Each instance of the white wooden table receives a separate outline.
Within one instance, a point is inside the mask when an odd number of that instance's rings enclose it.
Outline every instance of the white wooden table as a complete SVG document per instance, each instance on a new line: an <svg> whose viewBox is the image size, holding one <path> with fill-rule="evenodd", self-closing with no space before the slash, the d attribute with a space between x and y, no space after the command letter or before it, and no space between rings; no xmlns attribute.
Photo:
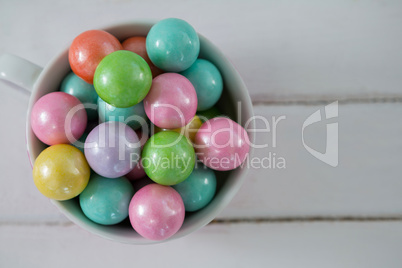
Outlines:
<svg viewBox="0 0 402 268"><path fill-rule="evenodd" d="M22 90L0 80L1 116L0 167L0 267L96 267L110 267L115 265L152 267L169 262L178 267L354 267L402 267L402 119L402 1L396 1L255 1L169 1L75 0L58 2L49 0L25 1L0 0L0 53L13 53L43 66L82 31L122 21L176 17L187 20L194 28L212 41L230 58L244 78L253 100L256 114L268 119L287 117L278 124L276 148L272 146L272 133L257 133L257 141L269 143L270 147L256 150L255 156L262 158L273 154L286 160L286 168L252 169L242 189L214 223L184 238L165 244L150 246L123 245L101 239L72 224L35 189L25 148L25 116L29 95ZM339 129L339 165L331 167L312 156L302 144L302 127L305 120L318 109L339 100L338 117L317 123L305 129L305 144L323 153L326 145L326 124L337 122Z"/></svg>

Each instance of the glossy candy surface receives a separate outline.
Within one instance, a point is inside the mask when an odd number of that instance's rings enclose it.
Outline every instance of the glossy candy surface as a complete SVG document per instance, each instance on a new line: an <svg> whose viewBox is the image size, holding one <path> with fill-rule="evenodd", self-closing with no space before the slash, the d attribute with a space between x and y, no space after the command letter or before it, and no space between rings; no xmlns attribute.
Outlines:
<svg viewBox="0 0 402 268"><path fill-rule="evenodd" d="M101 122L118 121L126 124L135 130L141 127L142 125L147 126L146 124L148 119L145 112L143 102L141 102L133 106L125 108L118 108L111 105L107 103L100 98L98 98L98 106L99 118Z"/></svg>
<svg viewBox="0 0 402 268"><path fill-rule="evenodd" d="M202 122L198 116L197 115L185 126L180 128L174 129L171 130L183 135L185 135L190 141L194 143L196 133L201 126L202 124ZM158 127L155 127L155 133L163 131L169 131L169 129L162 129Z"/></svg>
<svg viewBox="0 0 402 268"><path fill-rule="evenodd" d="M42 151L35 161L33 168L33 176L34 182L39 191L46 197L57 200L67 200L75 197L81 193L87 185L90 175L90 168L82 152L73 146L65 144L57 144L49 147Z"/></svg>
<svg viewBox="0 0 402 268"><path fill-rule="evenodd" d="M223 82L222 77L219 71L216 66L209 61L202 59L198 59L190 66L191 67L180 73L184 76L192 83L195 89L197 94L198 104L197 111L203 111L208 109L215 105L221 96L223 88Z"/></svg>
<svg viewBox="0 0 402 268"><path fill-rule="evenodd" d="M181 196L184 202L185 210L191 212L196 211L206 206L213 198L216 191L216 177L213 171L200 163L193 171L187 179L180 183L172 186Z"/></svg>
<svg viewBox="0 0 402 268"><path fill-rule="evenodd" d="M173 185L181 182L187 178L191 173L195 164L195 153L187 138L173 131L158 132L150 138L145 145L142 154L143 167L148 177L157 183L164 185Z"/></svg>
<svg viewBox="0 0 402 268"><path fill-rule="evenodd" d="M99 125L90 132L85 143L85 156L91 168L100 175L109 178L116 178L126 175L134 166L137 162L132 159L138 159L140 154L140 144L137 134L130 127L123 123L110 121Z"/></svg>
<svg viewBox="0 0 402 268"><path fill-rule="evenodd" d="M93 83L98 95L106 102L118 108L125 108L133 106L142 101L148 93L150 89L152 81L152 74L148 65L144 59L131 51L121 50L112 53L103 58L96 69Z"/></svg>
<svg viewBox="0 0 402 268"><path fill-rule="evenodd" d="M124 220L128 215L128 207L134 193L133 187L127 179L123 177L112 179L103 177L95 173L94 172L91 176L88 184L84 191L80 194L79 199L81 208L86 216L94 222L105 225L111 225L116 224Z"/></svg>
<svg viewBox="0 0 402 268"><path fill-rule="evenodd" d="M222 117L216 117L205 122L198 131L195 138L195 148L197 153L197 157L207 166L212 169L223 171L235 169L245 160L249 152L250 142L247 133L243 127L230 119Z"/></svg>
<svg viewBox="0 0 402 268"><path fill-rule="evenodd" d="M185 210L182 198L173 188L156 184L149 184L134 194L129 206L129 215L130 221L134 229L142 236L148 239L155 240L164 240L172 236L179 230L183 223L185 214Z"/></svg>
<svg viewBox="0 0 402 268"><path fill-rule="evenodd" d="M83 104L89 106L85 108L87 113L88 120L92 120L97 118L97 108L96 108L98 97L93 85L86 82L80 78L71 71L63 80L60 89L60 91L67 93L79 99Z"/></svg>
<svg viewBox="0 0 402 268"><path fill-rule="evenodd" d="M146 39L146 48L150 59L156 66L166 71L175 72L180 72L190 67L197 58L200 50L200 44L198 36L196 32L192 26L183 20L174 18L169 18L160 21L153 26L149 32Z"/></svg>
<svg viewBox="0 0 402 268"><path fill-rule="evenodd" d="M94 74L97 67L101 60L107 55L115 51L123 49L120 42L112 35L104 31L98 30L89 30L78 35L73 41L69 50L69 63L74 73L86 82L92 84L93 82Z"/></svg>
<svg viewBox="0 0 402 268"><path fill-rule="evenodd" d="M163 73L163 71L154 65L151 60L150 60L146 50L146 37L140 36L136 36L127 39L122 43L123 49L126 50L131 51L137 54L143 58L148 64L151 70L153 78L162 73Z"/></svg>
<svg viewBox="0 0 402 268"><path fill-rule="evenodd" d="M66 143L74 142L76 140L84 133L87 123L87 115L83 105L77 98L64 92L53 92L43 96L35 103L31 113L31 127L37 138L47 145L52 145Z"/></svg>
<svg viewBox="0 0 402 268"><path fill-rule="evenodd" d="M195 90L190 81L182 75L174 73L164 73L153 79L151 90L144 100L144 106L146 114L153 124L161 128L171 129L183 127L190 122L195 116L197 105L197 98Z"/></svg>

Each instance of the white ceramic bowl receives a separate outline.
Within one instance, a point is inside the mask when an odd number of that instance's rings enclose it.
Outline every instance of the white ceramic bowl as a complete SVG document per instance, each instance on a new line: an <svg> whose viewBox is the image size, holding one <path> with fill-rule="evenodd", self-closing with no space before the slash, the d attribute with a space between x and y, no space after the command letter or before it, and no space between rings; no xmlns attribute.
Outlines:
<svg viewBox="0 0 402 268"><path fill-rule="evenodd" d="M50 200L63 214L73 222L92 233L111 240L133 244L146 244L164 242L190 234L212 221L228 204L238 191L246 178L247 168L233 170L225 172L216 172L218 183L218 188L215 196L211 203L201 210L193 213L187 213L183 226L175 235L164 241L153 241L143 238L133 230L128 220L120 224L112 226L104 226L93 222L86 217L81 210L77 198L66 201ZM71 71L68 60L68 46L49 62L44 69L20 58L7 54L0 57L0 71L2 78L24 87L32 91L27 114L26 127L27 149L32 165L40 153L46 146L38 140L31 129L30 120L31 111L34 104L40 97L53 91L57 91L64 77ZM222 112L244 126L246 121L253 116L252 104L246 86L235 68L219 49L200 34L200 57L208 60L215 64L222 74L224 85L223 95L217 105ZM117 37L121 41L133 36L146 36L154 22L130 22L102 28ZM252 120L248 125L249 129L255 128ZM251 144L254 140L253 133L249 133Z"/></svg>

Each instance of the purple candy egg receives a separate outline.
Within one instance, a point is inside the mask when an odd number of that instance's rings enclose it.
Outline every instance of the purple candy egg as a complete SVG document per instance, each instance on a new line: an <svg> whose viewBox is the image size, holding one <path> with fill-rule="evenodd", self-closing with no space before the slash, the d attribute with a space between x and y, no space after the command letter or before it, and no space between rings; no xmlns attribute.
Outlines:
<svg viewBox="0 0 402 268"><path fill-rule="evenodd" d="M123 176L132 170L137 163L140 153L140 145L138 137L134 130L125 124L120 122L109 121L101 124L94 128L89 134L85 142L85 156L91 168L100 175L109 178L115 178Z"/></svg>

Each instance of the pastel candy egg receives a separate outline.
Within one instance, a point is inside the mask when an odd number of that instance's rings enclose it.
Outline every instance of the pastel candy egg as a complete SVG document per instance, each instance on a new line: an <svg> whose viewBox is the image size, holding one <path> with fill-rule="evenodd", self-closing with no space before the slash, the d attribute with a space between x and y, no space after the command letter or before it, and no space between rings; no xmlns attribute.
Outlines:
<svg viewBox="0 0 402 268"><path fill-rule="evenodd" d="M195 89L197 94L198 104L197 111L202 111L206 110L210 108L217 103L222 94L223 86L223 82L222 77L219 71L215 65L208 61L204 59L197 59L189 68L181 73L184 76L192 83Z"/></svg>
<svg viewBox="0 0 402 268"><path fill-rule="evenodd" d="M82 136L85 130L87 123L87 116L83 104L75 97L63 92L53 92L43 96L35 103L31 113L31 127L36 136L44 143L48 145L52 145L73 142Z"/></svg>
<svg viewBox="0 0 402 268"><path fill-rule="evenodd" d="M173 131L174 131L185 136L192 142L194 142L196 133L201 126L202 124L202 122L198 116L196 115L186 126L179 128L170 130ZM169 129L162 129L158 127L155 127L155 133L157 133L163 131L169 131Z"/></svg>
<svg viewBox="0 0 402 268"><path fill-rule="evenodd" d="M128 208L131 200L134 194L134 190L132 185L126 178L122 177L112 179L103 177L95 173L93 173L90 178L88 185L80 195L79 198L80 206L83 212L88 218L97 223L104 225L111 225L119 223L128 217Z"/></svg>
<svg viewBox="0 0 402 268"><path fill-rule="evenodd" d="M184 202L185 210L191 212L196 211L206 206L213 198L216 191L216 177L213 171L201 164L196 167L188 178L182 182L173 186L172 186L181 196Z"/></svg>
<svg viewBox="0 0 402 268"><path fill-rule="evenodd" d="M140 153L140 144L137 134L130 127L123 123L111 121L99 125L90 132L85 143L85 156L91 168L100 175L109 178L116 178L126 175L137 163Z"/></svg>
<svg viewBox="0 0 402 268"><path fill-rule="evenodd" d="M87 114L88 120L92 120L97 118L97 104L98 96L92 84L87 83L72 72L63 79L60 90L61 91L76 97L84 104Z"/></svg>
<svg viewBox="0 0 402 268"><path fill-rule="evenodd" d="M160 74L164 72L163 71L155 66L149 58L149 57L146 50L146 37L140 36L136 36L127 39L122 43L123 49L126 50L131 51L137 54L143 58L148 64L151 70L153 78Z"/></svg>
<svg viewBox="0 0 402 268"><path fill-rule="evenodd" d="M194 118L197 107L197 96L194 88L190 81L182 75L174 73L164 73L153 79L151 90L144 100L144 106L146 114L152 123L161 128L171 129L178 128L186 125Z"/></svg>
<svg viewBox="0 0 402 268"><path fill-rule="evenodd" d="M145 145L142 154L142 160L144 169L149 178L155 182L164 185L173 185L181 182L187 178L191 173L195 164L195 153L193 148L187 138L173 131L158 132L150 138Z"/></svg>
<svg viewBox="0 0 402 268"><path fill-rule="evenodd" d="M142 101L148 93L150 89L152 81L152 74L148 65L144 59L137 54L130 51L121 50L112 53L103 58L96 70L94 76L94 86L99 96L106 102L118 108L125 108L133 106Z"/></svg>
<svg viewBox="0 0 402 268"><path fill-rule="evenodd" d="M230 119L223 117L217 117L207 121L201 126L196 135L194 147L195 147L197 153L197 157L207 166L212 169L222 171L231 170L236 168L242 164L248 155L250 144L247 133L243 127Z"/></svg>
<svg viewBox="0 0 402 268"><path fill-rule="evenodd" d="M111 34L101 30L89 30L78 35L73 41L69 49L69 63L74 73L88 83L92 84L93 82L94 74L97 67L101 60L107 55L115 51L123 49L120 42Z"/></svg>
<svg viewBox="0 0 402 268"><path fill-rule="evenodd" d="M101 122L118 121L126 124L135 130L142 126L146 128L148 119L145 112L143 102L141 102L133 106L125 108L118 108L111 105L107 103L100 98L98 98L98 106L99 118Z"/></svg>
<svg viewBox="0 0 402 268"><path fill-rule="evenodd" d="M200 49L199 37L193 27L185 21L177 18L169 18L160 21L153 26L149 32L146 39L146 47L150 60L158 67L166 71L175 72L180 72L190 67L198 57Z"/></svg>
<svg viewBox="0 0 402 268"><path fill-rule="evenodd" d="M132 226L138 234L148 239L158 241L167 239L176 233L180 228L184 222L185 210L182 198L173 188L156 184L149 184L134 194L129 206L129 217Z"/></svg>
<svg viewBox="0 0 402 268"><path fill-rule="evenodd" d="M34 162L33 169L33 179L36 186L43 195L49 198L57 200L66 200L74 198L82 192L87 185L90 175L90 169L86 160L82 152L73 146L65 144L57 144L49 147L42 151Z"/></svg>

